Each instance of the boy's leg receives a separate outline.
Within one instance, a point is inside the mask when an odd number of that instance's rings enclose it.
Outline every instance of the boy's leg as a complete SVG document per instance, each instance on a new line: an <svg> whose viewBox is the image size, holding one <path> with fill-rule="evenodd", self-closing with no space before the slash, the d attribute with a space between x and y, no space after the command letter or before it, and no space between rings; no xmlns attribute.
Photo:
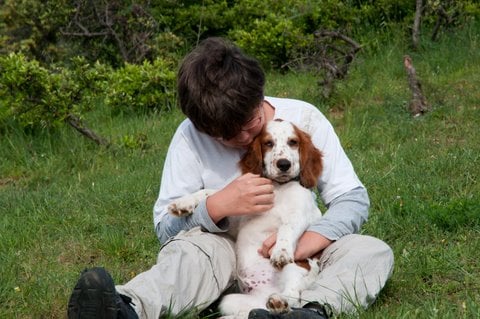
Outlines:
<svg viewBox="0 0 480 319"><path fill-rule="evenodd" d="M186 232L182 232L163 245L158 255L157 264L147 271L140 274L124 285L116 286L117 291L121 294L131 297L140 318L159 318L160 314L164 313L169 310L175 314L192 307L205 308L219 297L222 292L232 284L236 267L234 244L229 236L202 232L198 227Z"/></svg>
<svg viewBox="0 0 480 319"><path fill-rule="evenodd" d="M320 258L320 270L319 279L313 284L311 288L302 292L303 303L314 302L330 306L335 313L353 313L360 308L366 308L373 303L393 271L394 257L391 248L381 240L369 236L352 234L343 237L326 248Z"/></svg>

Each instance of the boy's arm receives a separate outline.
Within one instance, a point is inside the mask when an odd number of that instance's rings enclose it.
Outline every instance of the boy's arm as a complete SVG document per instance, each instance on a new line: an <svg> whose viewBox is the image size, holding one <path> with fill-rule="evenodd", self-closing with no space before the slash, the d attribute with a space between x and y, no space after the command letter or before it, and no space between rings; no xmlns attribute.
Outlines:
<svg viewBox="0 0 480 319"><path fill-rule="evenodd" d="M214 222L209 215L206 206L206 199L199 202L199 204L191 215L183 217L179 217L168 214L165 214L161 220L156 226L155 231L160 242L163 243L171 237L175 236L178 232L199 226L209 232L226 232L229 228L229 224L228 219L224 219L217 223Z"/></svg>
<svg viewBox="0 0 480 319"><path fill-rule="evenodd" d="M317 185L320 196L327 209L322 218L317 225L310 227L309 230L321 234L328 239L334 241L345 235L359 232L361 227L368 217L368 211L370 203L367 191L357 176L352 164L345 152L333 127L329 121L323 116L318 116L317 124L312 137L313 143L322 151L323 157L323 171Z"/></svg>
<svg viewBox="0 0 480 319"><path fill-rule="evenodd" d="M346 235L359 232L361 227L368 220L368 211L370 203L367 191L364 187L358 187L334 199L328 206L327 210L318 224L311 226L308 230L318 233L333 241L337 240Z"/></svg>
<svg viewBox="0 0 480 319"><path fill-rule="evenodd" d="M333 242L347 234L358 233L361 227L368 217L369 199L366 189L362 187L358 187L340 196L330 203L324 216L318 224L311 226L303 236L299 240L295 254L295 260L302 260L310 257L320 252Z"/></svg>
<svg viewBox="0 0 480 319"><path fill-rule="evenodd" d="M369 200L366 189L361 186L348 192L334 200L328 207L327 211L318 224L311 226L299 239L294 256L295 260L302 260L312 257L330 245L331 243L345 235L358 232L362 224L366 221L368 216ZM270 256L271 250L276 241L276 237L274 234L265 241L259 251L265 258Z"/></svg>
<svg viewBox="0 0 480 319"><path fill-rule="evenodd" d="M201 173L203 171L201 163L198 158L189 145L184 135L182 128L183 122L172 139L167 152L162 172L159 194L153 209L153 218L155 229L157 236L162 243L182 230L187 230L197 226L208 227L213 223L205 212L205 200L198 206L194 215L181 218L168 214L167 207L173 200L188 194L191 194L203 188Z"/></svg>

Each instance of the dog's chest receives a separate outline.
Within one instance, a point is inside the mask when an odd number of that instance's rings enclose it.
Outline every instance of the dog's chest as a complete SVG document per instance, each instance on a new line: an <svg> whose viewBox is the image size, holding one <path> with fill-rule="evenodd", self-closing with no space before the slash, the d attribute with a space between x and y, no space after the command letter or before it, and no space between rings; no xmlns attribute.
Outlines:
<svg viewBox="0 0 480 319"><path fill-rule="evenodd" d="M300 215L304 213L304 211L298 207L303 207L306 201L311 200L311 196L310 191L304 188L297 182L291 182L284 184L276 184L274 190L275 199L273 208L267 212L257 215L244 218L240 224L240 229L243 231L247 231L251 234L252 232L261 233L272 233L276 231L280 225L288 221L289 222L297 218L304 218Z"/></svg>
<svg viewBox="0 0 480 319"><path fill-rule="evenodd" d="M306 198L308 198L310 191L304 188L296 181L294 181L284 184L279 184L275 185L274 193L275 197L274 202L274 206L269 213L277 216L281 217L286 214L290 214L294 211L303 205Z"/></svg>

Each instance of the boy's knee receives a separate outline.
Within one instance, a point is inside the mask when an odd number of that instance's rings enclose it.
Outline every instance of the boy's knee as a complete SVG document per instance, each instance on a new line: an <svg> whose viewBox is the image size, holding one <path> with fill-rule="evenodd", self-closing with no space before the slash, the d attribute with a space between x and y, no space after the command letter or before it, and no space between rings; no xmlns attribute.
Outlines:
<svg viewBox="0 0 480 319"><path fill-rule="evenodd" d="M393 251L389 245L383 241L377 238L369 236L362 236L366 242L365 246L367 247L367 251L370 251L372 255L381 257L382 259L391 260L393 264L393 257L394 259Z"/></svg>
<svg viewBox="0 0 480 319"><path fill-rule="evenodd" d="M335 243L337 246L336 248L344 251L343 255L350 255L352 254L356 256L360 259L377 260L382 260L385 264L389 264L393 266L394 257L393 252L390 246L383 241L377 238L371 236L365 235L354 234L343 237Z"/></svg>
<svg viewBox="0 0 480 319"><path fill-rule="evenodd" d="M179 233L178 235L172 238L163 245L160 252L161 255L163 250L168 250L172 249L172 245L174 242L177 249L183 250L183 247L190 247L192 246L207 255L213 258L216 256L222 256L225 258L235 257L234 244L233 240L225 234L217 234L201 231L198 227L188 231Z"/></svg>
<svg viewBox="0 0 480 319"><path fill-rule="evenodd" d="M175 267L182 270L181 273L199 276L207 276L211 274L215 282L217 282L219 289L223 289L225 285L232 281L234 271L236 267L236 261L233 241L227 237L217 235L209 233L199 232L194 231L180 234L170 240L162 246L157 258L157 264L167 260L171 267Z"/></svg>
<svg viewBox="0 0 480 319"><path fill-rule="evenodd" d="M381 269L382 273L386 274L386 278L389 278L392 274L394 262L394 256L393 251L389 245L383 241L377 238L371 236L363 235L357 235L358 237L352 242L356 242L356 245L352 248L356 250L356 254L358 254L370 265L375 264L378 269Z"/></svg>

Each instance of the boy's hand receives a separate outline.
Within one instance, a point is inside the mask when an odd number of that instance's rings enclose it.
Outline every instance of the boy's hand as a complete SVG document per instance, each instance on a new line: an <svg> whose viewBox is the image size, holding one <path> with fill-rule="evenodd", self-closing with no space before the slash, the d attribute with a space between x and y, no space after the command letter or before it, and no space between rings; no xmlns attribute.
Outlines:
<svg viewBox="0 0 480 319"><path fill-rule="evenodd" d="M274 195L272 181L254 174L248 173L234 180L224 188L207 198L206 206L210 216L215 223L228 216L234 216L252 214L257 214L265 212L273 207Z"/></svg>
<svg viewBox="0 0 480 319"><path fill-rule="evenodd" d="M307 231L302 235L298 241L296 249L294 255L294 260L304 260L310 258L319 253L333 242L317 232ZM259 254L266 258L269 258L272 250L276 242L276 238L277 234L275 232L263 242L262 246L258 250Z"/></svg>

